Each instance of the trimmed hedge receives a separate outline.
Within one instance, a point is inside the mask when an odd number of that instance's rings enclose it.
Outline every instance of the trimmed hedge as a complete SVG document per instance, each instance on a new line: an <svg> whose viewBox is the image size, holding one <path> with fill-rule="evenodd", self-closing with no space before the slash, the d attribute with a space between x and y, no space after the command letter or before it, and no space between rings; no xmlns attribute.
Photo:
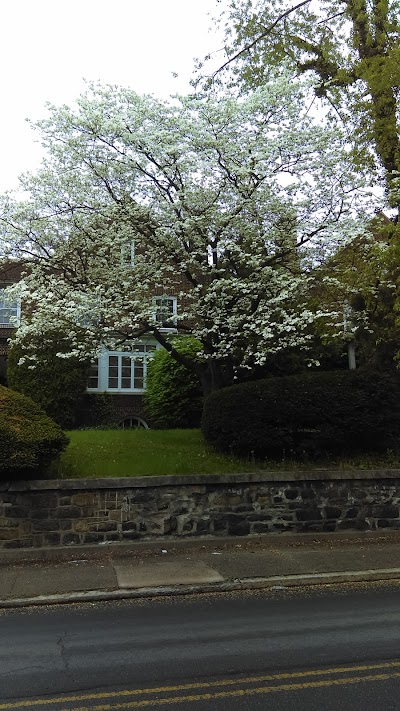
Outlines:
<svg viewBox="0 0 400 711"><path fill-rule="evenodd" d="M332 372L316 372L239 384L213 393L206 399L203 412L202 427L205 438L218 449L244 455L253 454L257 457L275 457L289 456L315 459L328 456L378 452L390 448L398 448L400 431L400 379L398 374L389 374L361 371L336 371Z"/></svg>
<svg viewBox="0 0 400 711"><path fill-rule="evenodd" d="M203 403L203 395L199 378L192 372L172 358L166 349L158 349L148 367L146 390L144 397L146 412L150 416L151 426L157 429L196 428L200 426ZM203 349L201 343L192 337L179 337L174 340L174 347L180 352L193 360L200 360L200 356L196 355Z"/></svg>
<svg viewBox="0 0 400 711"><path fill-rule="evenodd" d="M53 330L43 334L28 334L22 341L12 342L9 354L7 371L8 385L15 390L31 398L53 419L64 429L72 429L75 425L86 390L89 368L89 364L73 358L63 358L56 355L58 353L69 353L72 347L60 331ZM34 355L34 367L28 358Z"/></svg>
<svg viewBox="0 0 400 711"><path fill-rule="evenodd" d="M59 426L45 414L42 409L29 398L8 388L0 386L0 478L9 477L24 476L40 469L41 473L65 449L69 440Z"/></svg>

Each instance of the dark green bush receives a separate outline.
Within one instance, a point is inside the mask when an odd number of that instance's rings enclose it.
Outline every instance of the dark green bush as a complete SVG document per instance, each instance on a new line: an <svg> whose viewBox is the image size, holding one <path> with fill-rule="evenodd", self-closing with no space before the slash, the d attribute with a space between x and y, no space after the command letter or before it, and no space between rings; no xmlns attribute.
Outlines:
<svg viewBox="0 0 400 711"><path fill-rule="evenodd" d="M8 360L7 376L9 387L31 398L52 418L64 429L70 429L74 427L86 389L89 365L74 358L63 358L56 355L58 353L68 353L72 347L59 331L50 331L45 334L28 334L23 341L12 342ZM29 358L32 354L35 358L32 369L32 362Z"/></svg>
<svg viewBox="0 0 400 711"><path fill-rule="evenodd" d="M42 474L51 462L58 457L68 444L68 439L59 426L42 411L40 407L29 398L8 388L0 386L0 477L4 479L6 477L24 476L36 472Z"/></svg>
<svg viewBox="0 0 400 711"><path fill-rule="evenodd" d="M203 400L200 382L196 375L173 359L165 349L159 349L148 367L147 382L147 388L144 398L146 412L150 417L152 426L159 429L194 428L200 425ZM198 353L202 348L201 344L196 339L189 337L181 337L173 342L178 351L192 359L196 359Z"/></svg>
<svg viewBox="0 0 400 711"><path fill-rule="evenodd" d="M203 413L202 428L206 439L218 449L244 455L251 453L258 457L273 457L292 456L298 458L321 458L331 455L340 455L375 452L398 447L400 431L400 375L357 371L332 371L328 372L314 372L240 384L213 393L206 399Z"/></svg>

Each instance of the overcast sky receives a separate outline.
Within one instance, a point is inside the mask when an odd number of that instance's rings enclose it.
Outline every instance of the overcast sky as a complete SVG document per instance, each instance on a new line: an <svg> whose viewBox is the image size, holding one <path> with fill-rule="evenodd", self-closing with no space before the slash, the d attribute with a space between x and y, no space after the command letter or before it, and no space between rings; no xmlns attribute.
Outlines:
<svg viewBox="0 0 400 711"><path fill-rule="evenodd" d="M34 133L26 122L26 118L35 119L45 115L44 105L47 100L56 104L71 103L84 89L83 78L130 87L141 93L150 93L164 97L176 92L185 94L189 89L189 81L193 68L193 58L220 49L221 42L213 31L209 31L211 19L207 13L218 14L217 0L111 0L9 0L2 0L0 10L2 37L0 45L0 59L2 70L2 110L0 114L1 165L0 174L0 192L17 186L17 176L25 170L35 170L39 163L41 152ZM172 72L177 72L179 77L175 80Z"/></svg>

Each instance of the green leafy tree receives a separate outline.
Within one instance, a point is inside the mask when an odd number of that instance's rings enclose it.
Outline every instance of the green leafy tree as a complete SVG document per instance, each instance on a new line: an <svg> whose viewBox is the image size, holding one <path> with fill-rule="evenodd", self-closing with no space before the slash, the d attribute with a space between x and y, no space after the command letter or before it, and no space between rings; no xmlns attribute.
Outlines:
<svg viewBox="0 0 400 711"><path fill-rule="evenodd" d="M340 250L317 271L314 287L311 290L311 300L316 307L323 308L331 314L317 329L322 341L321 353L326 347L327 353L332 352L332 343L352 344L357 350L357 365L368 365L378 369L389 370L394 368L395 359L400 347L400 331L396 313L396 304L398 300L398 283L400 272L399 261L394 257L398 251L399 235L397 226L382 214L375 217L370 224L370 231L360 235Z"/></svg>
<svg viewBox="0 0 400 711"><path fill-rule="evenodd" d="M145 405L154 426L161 429L186 428L199 427L201 417L203 400L201 384L199 378L184 366L172 358L166 349L160 349L155 354L153 359L148 368L147 385L145 396ZM190 337L182 337L173 341L174 348L180 353L194 361L201 363L205 358L201 355L203 345L197 340Z"/></svg>
<svg viewBox="0 0 400 711"><path fill-rule="evenodd" d="M231 71L231 82L246 90L261 86L268 80L276 67L288 65L298 74L311 74L314 78L314 95L339 113L352 135L354 155L360 159L360 147L364 147L363 160L371 159L371 146L383 168L391 205L398 207L400 202L400 153L398 109L400 78L400 29L399 16L400 6L398 0L321 0L317 3L307 0L228 0L227 7L220 20L225 26L225 48L228 58L212 76L212 80L224 77L223 71Z"/></svg>

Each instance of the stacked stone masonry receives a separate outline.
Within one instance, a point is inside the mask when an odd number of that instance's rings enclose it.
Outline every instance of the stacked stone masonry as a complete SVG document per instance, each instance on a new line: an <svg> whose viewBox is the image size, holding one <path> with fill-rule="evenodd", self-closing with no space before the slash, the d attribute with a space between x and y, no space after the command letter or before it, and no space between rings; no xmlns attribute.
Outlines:
<svg viewBox="0 0 400 711"><path fill-rule="evenodd" d="M355 530L400 529L400 470L382 472L325 472L269 473L266 481L265 475L251 474L214 477L151 477L132 479L7 482L0 483L0 548L17 548L59 546L113 542L126 542L142 539L200 536L228 536L291 532L327 532Z"/></svg>

